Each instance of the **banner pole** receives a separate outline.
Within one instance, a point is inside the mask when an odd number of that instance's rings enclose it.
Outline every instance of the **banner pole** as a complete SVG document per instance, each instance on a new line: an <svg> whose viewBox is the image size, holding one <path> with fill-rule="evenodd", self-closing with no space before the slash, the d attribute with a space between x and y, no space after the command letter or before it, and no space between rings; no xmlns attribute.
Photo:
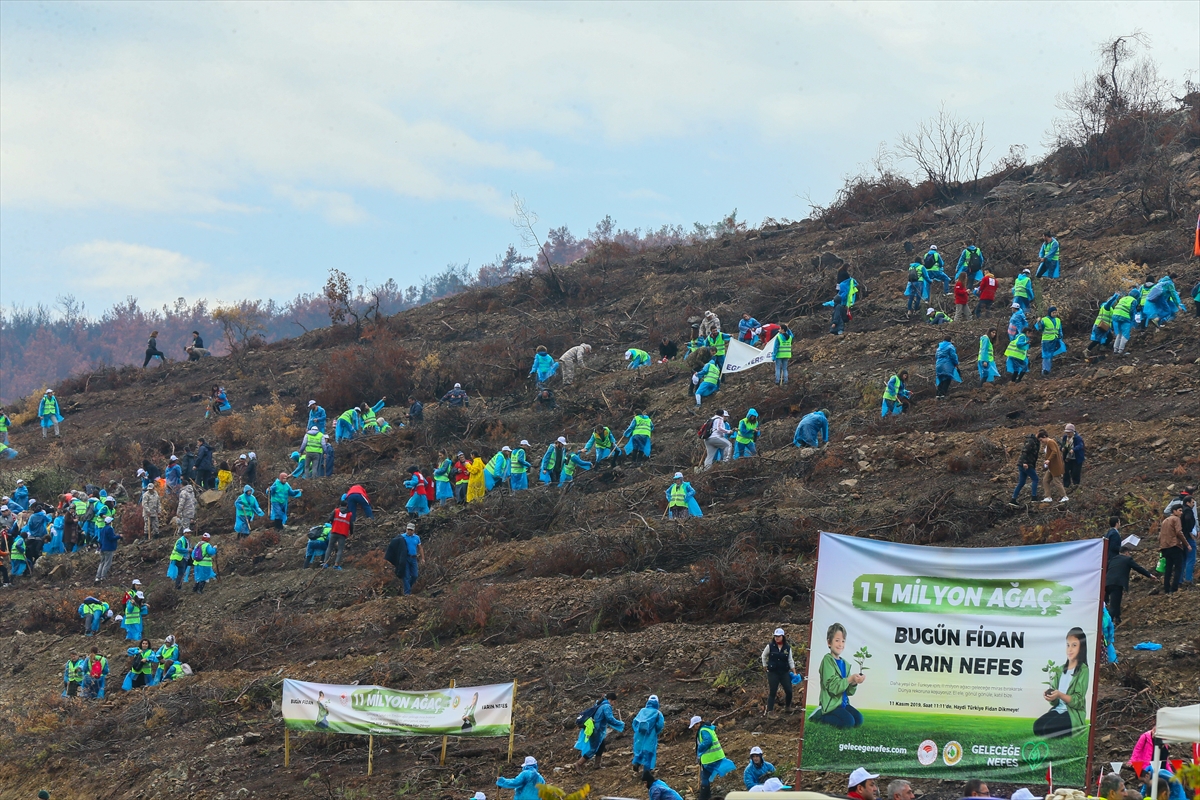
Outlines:
<svg viewBox="0 0 1200 800"><path fill-rule="evenodd" d="M369 736L368 764L367 769L367 776L371 778L373 771L373 734Z"/></svg>
<svg viewBox="0 0 1200 800"><path fill-rule="evenodd" d="M284 767L287 768L290 764L290 729L285 726L284 737Z"/></svg>
<svg viewBox="0 0 1200 800"><path fill-rule="evenodd" d="M444 767L448 740L448 736L444 735L442 738L439 765ZM454 679L451 679L449 683L449 688L454 689L456 684Z"/></svg>
<svg viewBox="0 0 1200 800"><path fill-rule="evenodd" d="M802 785L801 771L804 743L804 734L807 715L807 688L811 680L811 666L808 676L804 676L801 686L799 701L799 706L801 713L797 758L793 782L793 787L799 791ZM815 601L821 536L822 532L819 531L815 555L813 583L810 592L810 614L809 658L811 663L813 636L812 621L815 608Z"/></svg>
<svg viewBox="0 0 1200 800"><path fill-rule="evenodd" d="M515 718L517 690L518 682L514 680L513 683L512 712L510 716L510 731L508 747L508 763L512 763L515 731Z"/></svg>
<svg viewBox="0 0 1200 800"><path fill-rule="evenodd" d="M1108 558L1108 541L1106 537L1103 541L1101 568L1099 586L1099 598L1097 622L1097 631L1101 634L1097 637L1095 662L1097 666L1092 675L1092 699L1089 718L1087 752L1084 780L1084 789L1086 793L1092 775L1093 761L1093 753L1098 697L1100 670L1100 648L1106 648L1103 630L1103 618L1105 607L1105 586Z"/></svg>

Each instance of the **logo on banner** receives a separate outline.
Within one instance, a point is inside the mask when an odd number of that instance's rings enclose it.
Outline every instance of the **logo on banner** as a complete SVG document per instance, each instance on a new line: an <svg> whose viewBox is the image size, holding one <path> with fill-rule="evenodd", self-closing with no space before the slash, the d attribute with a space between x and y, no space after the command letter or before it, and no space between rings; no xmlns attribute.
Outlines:
<svg viewBox="0 0 1200 800"><path fill-rule="evenodd" d="M944 763L948 766L955 766L960 762L963 756L963 749L959 742L955 741L949 741L942 750L942 756Z"/></svg>
<svg viewBox="0 0 1200 800"><path fill-rule="evenodd" d="M928 766L934 763L937 757L938 751L938 747L934 741L927 739L920 744L917 750L917 758L919 763L924 766Z"/></svg>

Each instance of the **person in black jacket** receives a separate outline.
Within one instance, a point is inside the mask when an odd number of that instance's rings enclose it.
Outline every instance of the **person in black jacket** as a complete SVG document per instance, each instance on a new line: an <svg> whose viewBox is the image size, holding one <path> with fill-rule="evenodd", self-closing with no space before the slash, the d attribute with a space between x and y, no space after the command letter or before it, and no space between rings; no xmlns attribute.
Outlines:
<svg viewBox="0 0 1200 800"><path fill-rule="evenodd" d="M202 437L197 442L197 450L195 467L197 476L197 481L202 489L210 489L215 487L215 471L213 461L213 451Z"/></svg>
<svg viewBox="0 0 1200 800"><path fill-rule="evenodd" d="M160 365L165 365L165 354L158 350L157 345L157 341L158 331L152 331L146 347L143 369L145 369L152 359L157 357L160 361Z"/></svg>
<svg viewBox="0 0 1200 800"><path fill-rule="evenodd" d="M1119 516L1114 516L1109 519L1110 528L1106 533L1104 537L1108 543L1107 552L1107 558L1110 562L1115 557L1121 553L1122 541L1120 533L1120 528L1121 522Z"/></svg>
<svg viewBox="0 0 1200 800"><path fill-rule="evenodd" d="M1034 502L1038 501L1038 487L1039 481L1037 471L1040 443L1036 435L1030 433L1027 437L1018 460L1019 476L1019 481L1012 495L1011 504L1016 506L1019 495L1027 480L1031 481L1031 497Z"/></svg>
<svg viewBox="0 0 1200 800"><path fill-rule="evenodd" d="M792 684L791 675L796 671L791 647L781 627L774 630L773 640L762 650L761 661L767 672L769 690L764 717L773 710L778 689L783 687L785 708L790 714L792 702Z"/></svg>
<svg viewBox="0 0 1200 800"><path fill-rule="evenodd" d="M678 345L667 337L663 336L659 345L659 354L661 359L670 360L676 358L678 354Z"/></svg>
<svg viewBox="0 0 1200 800"><path fill-rule="evenodd" d="M197 477L195 468L197 459L194 445L188 444L180 461L181 473L181 477L184 483L195 481Z"/></svg>
<svg viewBox="0 0 1200 800"><path fill-rule="evenodd" d="M1073 424L1066 424L1064 434L1060 442L1060 448L1064 462L1064 487L1068 488L1073 484L1077 486L1081 485L1081 471L1085 456L1085 447L1083 438L1077 433Z"/></svg>
<svg viewBox="0 0 1200 800"><path fill-rule="evenodd" d="M1128 589L1131 569L1155 581L1157 577L1136 563L1129 554L1133 548L1129 545L1124 545L1117 556L1110 559L1107 566L1105 585L1105 601L1114 624L1119 626L1121 618L1121 605L1124 592Z"/></svg>

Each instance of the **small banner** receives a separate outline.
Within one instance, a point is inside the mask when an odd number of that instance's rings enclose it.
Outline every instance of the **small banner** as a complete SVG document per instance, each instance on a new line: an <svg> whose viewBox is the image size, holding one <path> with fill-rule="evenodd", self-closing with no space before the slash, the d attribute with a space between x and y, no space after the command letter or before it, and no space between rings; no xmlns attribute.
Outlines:
<svg viewBox="0 0 1200 800"><path fill-rule="evenodd" d="M823 533L820 537L810 649L808 706L801 769L847 773L860 766L893 776L961 781L968 777L1019 784L1039 782L1053 763L1053 777L1065 786L1083 786L1088 753L1099 631L1103 541L1098 539L1021 547L951 549L908 545Z"/></svg>
<svg viewBox="0 0 1200 800"><path fill-rule="evenodd" d="M512 721L514 683L425 691L400 691L372 685L332 685L284 679L282 705L286 727L291 730L365 735L494 737L509 735Z"/></svg>
<svg viewBox="0 0 1200 800"><path fill-rule="evenodd" d="M774 337L761 350L736 339L732 339L727 343L725 360L721 371L723 375L745 371L751 368L767 363L773 363Z"/></svg>

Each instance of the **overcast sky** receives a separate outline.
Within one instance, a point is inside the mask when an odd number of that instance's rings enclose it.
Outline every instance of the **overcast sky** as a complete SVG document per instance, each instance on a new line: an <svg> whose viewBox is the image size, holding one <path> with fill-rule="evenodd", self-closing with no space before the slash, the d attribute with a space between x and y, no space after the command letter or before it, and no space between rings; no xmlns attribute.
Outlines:
<svg viewBox="0 0 1200 800"><path fill-rule="evenodd" d="M627 228L714 221L734 208L748 221L807 216L806 196L828 202L845 175L940 106L985 125L994 159L1016 143L1040 154L1057 95L1093 64L1098 41L1143 29L1166 76L1180 81L1200 67L1200 2L1185 2L997 3L368 3L0 3L0 304L30 304L72 292L95 314L131 294L150 307L176 299L287 298L320 287L330 266L342 269L357 281L412 283L454 261L477 267L519 240L511 224L511 192L522 195L547 226L567 225L579 236L607 213Z"/></svg>

